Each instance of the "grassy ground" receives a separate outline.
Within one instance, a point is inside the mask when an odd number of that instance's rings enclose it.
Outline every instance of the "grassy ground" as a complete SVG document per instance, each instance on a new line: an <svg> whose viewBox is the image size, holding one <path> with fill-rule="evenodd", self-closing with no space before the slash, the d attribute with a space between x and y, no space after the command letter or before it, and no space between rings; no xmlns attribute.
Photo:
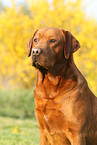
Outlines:
<svg viewBox="0 0 97 145"><path fill-rule="evenodd" d="M32 90L26 89L28 90L20 90L16 89L12 90L0 90L0 116L5 116L16 118L31 118L33 117L34 119L35 115L35 111L34 107L35 109L34 100L33 92L34 86Z"/></svg>
<svg viewBox="0 0 97 145"><path fill-rule="evenodd" d="M0 117L0 145L39 145L39 131L37 125L37 123L35 119L34 120L30 119L18 119L6 117Z"/></svg>

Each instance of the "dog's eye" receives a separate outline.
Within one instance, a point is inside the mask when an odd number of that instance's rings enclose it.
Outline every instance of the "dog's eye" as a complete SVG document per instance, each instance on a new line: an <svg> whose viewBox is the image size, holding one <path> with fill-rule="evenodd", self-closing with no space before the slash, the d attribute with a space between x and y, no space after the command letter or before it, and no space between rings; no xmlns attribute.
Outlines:
<svg viewBox="0 0 97 145"><path fill-rule="evenodd" d="M38 41L37 37L36 39L35 37L34 42L37 43Z"/></svg>
<svg viewBox="0 0 97 145"><path fill-rule="evenodd" d="M51 43L55 43L57 41L55 39L51 39L50 42Z"/></svg>

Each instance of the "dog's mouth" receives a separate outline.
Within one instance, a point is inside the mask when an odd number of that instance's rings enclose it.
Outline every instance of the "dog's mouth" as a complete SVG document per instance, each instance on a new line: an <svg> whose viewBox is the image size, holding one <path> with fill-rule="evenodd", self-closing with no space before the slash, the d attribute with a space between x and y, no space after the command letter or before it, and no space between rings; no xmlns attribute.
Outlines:
<svg viewBox="0 0 97 145"><path fill-rule="evenodd" d="M41 69L43 73L43 71L48 72L46 71L51 70L53 65L51 65L51 64L47 58L45 60L45 58L41 60L40 57L37 57L33 56L31 62L33 67L34 66L37 70L38 68L41 72Z"/></svg>
<svg viewBox="0 0 97 145"><path fill-rule="evenodd" d="M37 68L42 67L41 63L37 62L38 61L34 61L32 64L32 66L33 66Z"/></svg>
<svg viewBox="0 0 97 145"><path fill-rule="evenodd" d="M41 62L34 61L32 64L32 66L36 67L35 68L40 70L41 71L47 72L48 68L40 63Z"/></svg>

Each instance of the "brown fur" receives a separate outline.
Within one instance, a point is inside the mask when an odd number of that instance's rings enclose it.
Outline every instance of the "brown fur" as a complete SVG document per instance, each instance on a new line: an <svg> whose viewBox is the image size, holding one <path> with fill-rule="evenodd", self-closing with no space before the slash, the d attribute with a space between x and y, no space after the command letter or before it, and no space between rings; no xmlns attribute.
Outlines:
<svg viewBox="0 0 97 145"><path fill-rule="evenodd" d="M37 79L36 88L34 93L35 101L35 112L40 132L40 144L43 145L97 145L97 99L90 90L85 79L79 71L75 65L73 59L73 54L80 46L79 42L76 39L69 31L62 30L57 28L42 28L44 29L37 30L34 35L30 41L30 45L27 45L28 49L28 56L32 55L31 56L31 62L33 66L37 68ZM41 53L37 56L32 56L33 48L41 48ZM37 37L37 42L34 41Z"/></svg>

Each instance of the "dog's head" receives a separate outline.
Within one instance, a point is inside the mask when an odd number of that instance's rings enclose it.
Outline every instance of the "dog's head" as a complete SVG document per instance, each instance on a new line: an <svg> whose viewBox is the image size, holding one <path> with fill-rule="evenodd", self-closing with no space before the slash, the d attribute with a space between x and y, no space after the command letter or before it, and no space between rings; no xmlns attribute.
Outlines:
<svg viewBox="0 0 97 145"><path fill-rule="evenodd" d="M32 65L36 67L37 68L44 67L42 68L48 69L52 68L55 64L60 63L64 61L69 59L70 55L77 50L80 46L79 42L76 39L69 31L65 31L64 29L52 28L43 28L39 30L36 30L33 36L29 41L27 45L28 52L28 56L31 56L31 61Z"/></svg>

